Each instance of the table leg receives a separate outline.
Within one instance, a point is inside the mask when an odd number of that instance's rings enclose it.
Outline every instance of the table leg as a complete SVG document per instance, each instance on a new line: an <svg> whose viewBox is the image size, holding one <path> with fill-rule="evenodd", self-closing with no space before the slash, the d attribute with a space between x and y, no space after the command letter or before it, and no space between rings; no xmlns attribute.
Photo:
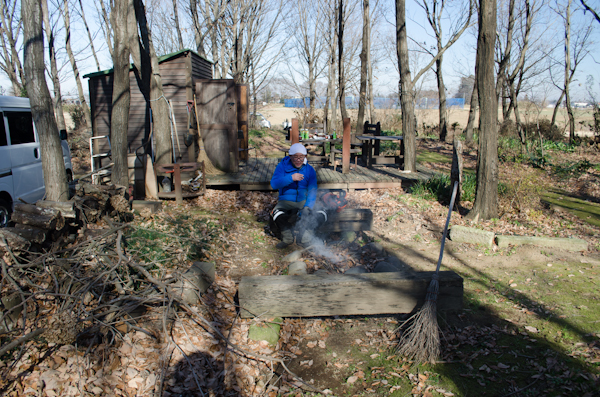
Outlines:
<svg viewBox="0 0 600 397"><path fill-rule="evenodd" d="M367 150L368 156L367 163L367 167L371 167L373 159L372 160L373 152L372 154L373 148L373 142L370 140L368 140L367 143Z"/></svg>

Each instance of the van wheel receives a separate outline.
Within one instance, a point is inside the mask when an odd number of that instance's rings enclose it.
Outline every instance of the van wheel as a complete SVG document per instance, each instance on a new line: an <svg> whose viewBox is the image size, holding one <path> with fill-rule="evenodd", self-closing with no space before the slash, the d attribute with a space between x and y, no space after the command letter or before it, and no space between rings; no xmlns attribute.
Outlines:
<svg viewBox="0 0 600 397"><path fill-rule="evenodd" d="M11 207L6 201L2 200L0 200L0 228L7 227L10 219Z"/></svg>

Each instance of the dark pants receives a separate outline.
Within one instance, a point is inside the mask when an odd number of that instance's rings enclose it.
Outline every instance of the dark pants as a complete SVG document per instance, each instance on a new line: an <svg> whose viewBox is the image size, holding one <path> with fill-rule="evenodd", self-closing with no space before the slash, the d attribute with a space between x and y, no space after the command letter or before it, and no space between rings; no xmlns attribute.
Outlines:
<svg viewBox="0 0 600 397"><path fill-rule="evenodd" d="M327 217L325 211L313 210L304 207L305 201L300 202L284 201L279 201L271 213L270 222L271 229L277 237L287 244L293 243L293 232L295 228L303 240L309 239L304 237L305 234L310 234L312 237L312 233L326 221Z"/></svg>

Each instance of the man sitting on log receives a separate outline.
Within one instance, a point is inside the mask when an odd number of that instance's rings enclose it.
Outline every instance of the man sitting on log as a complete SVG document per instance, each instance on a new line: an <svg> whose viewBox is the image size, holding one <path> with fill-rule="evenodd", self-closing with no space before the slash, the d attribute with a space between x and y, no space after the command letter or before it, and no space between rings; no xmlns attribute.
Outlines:
<svg viewBox="0 0 600 397"><path fill-rule="evenodd" d="M307 150L301 143L295 143L290 147L289 156L284 157L275 170L271 180L271 186L279 191L278 202L271 213L270 222L271 229L277 236L281 238L281 242L277 244L277 248L285 248L294 242L293 229L296 228L301 239L299 245L306 246L310 244L314 238L313 231L317 228L328 218L324 211L313 211L317 195L317 179L315 170L307 161Z"/></svg>

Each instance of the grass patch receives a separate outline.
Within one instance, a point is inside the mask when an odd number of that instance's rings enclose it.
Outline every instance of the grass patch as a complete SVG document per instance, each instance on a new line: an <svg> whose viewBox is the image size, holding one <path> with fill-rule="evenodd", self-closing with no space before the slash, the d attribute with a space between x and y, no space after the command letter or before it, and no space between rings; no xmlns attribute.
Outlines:
<svg viewBox="0 0 600 397"><path fill-rule="evenodd" d="M432 163L451 163L452 161L451 156L444 155L436 152L425 151L421 151L421 152L417 154L417 162L421 163L425 162Z"/></svg>
<svg viewBox="0 0 600 397"><path fill-rule="evenodd" d="M560 207L565 209L572 213L582 220L592 225L600 227L600 205L571 196L564 192L557 189L552 189L549 191L541 193L541 200L547 204Z"/></svg>
<svg viewBox="0 0 600 397"><path fill-rule="evenodd" d="M452 192L451 181L449 175L445 174L438 174L431 178L425 181L420 181L412 186L409 191L413 195L422 200L438 201L443 204L449 204L450 199ZM461 200L473 202L475 200L476 188L476 174L473 172L465 172L463 175L463 182L461 196ZM507 186L503 183L499 181L498 189L499 195L504 195L508 190Z"/></svg>
<svg viewBox="0 0 600 397"><path fill-rule="evenodd" d="M127 250L134 253L148 263L156 262L168 266L172 266L183 261L196 261L206 259L206 253L215 241L219 241L221 236L228 228L228 222L208 217L195 217L184 214L176 214L170 221L160 223L152 221L143 226L131 227L125 236Z"/></svg>

